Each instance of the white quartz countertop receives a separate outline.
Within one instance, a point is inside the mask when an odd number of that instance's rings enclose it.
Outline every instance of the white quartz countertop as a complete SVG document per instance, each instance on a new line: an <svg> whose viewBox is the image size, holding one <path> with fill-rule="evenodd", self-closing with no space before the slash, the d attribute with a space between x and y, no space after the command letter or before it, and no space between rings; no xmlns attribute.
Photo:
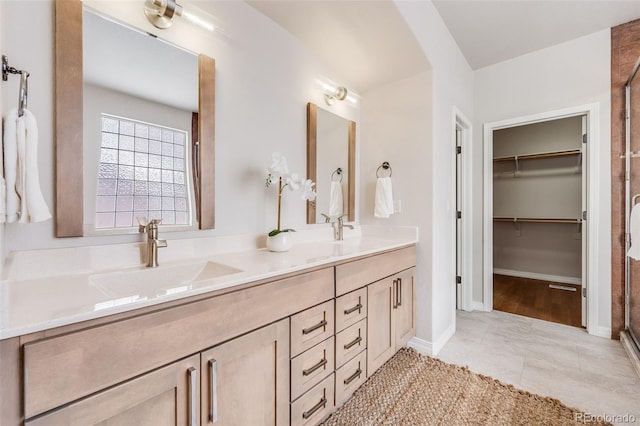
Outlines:
<svg viewBox="0 0 640 426"><path fill-rule="evenodd" d="M231 247L232 252L226 252L222 249L201 250L206 240L199 239L168 242L184 255L169 256L163 261L164 252L160 252L161 265L156 268L146 268L140 264L139 245L123 245L113 248L100 248L98 254L109 257L108 268L90 267L96 263L96 248L55 249L16 256L9 261L10 272L0 284L0 339L4 339L172 301L324 265L407 246L417 242L416 228L406 227L395 229L370 229L365 232L358 227L356 232L348 233L344 241L332 241L326 238L318 239L300 237L289 252L275 253L241 244L229 237L217 245ZM119 265L107 251L124 252L134 257L134 265ZM75 256L74 267L65 266L61 259ZM40 262L40 270L32 272L28 268ZM206 247L216 246L215 241ZM46 264L51 264L49 273Z"/></svg>

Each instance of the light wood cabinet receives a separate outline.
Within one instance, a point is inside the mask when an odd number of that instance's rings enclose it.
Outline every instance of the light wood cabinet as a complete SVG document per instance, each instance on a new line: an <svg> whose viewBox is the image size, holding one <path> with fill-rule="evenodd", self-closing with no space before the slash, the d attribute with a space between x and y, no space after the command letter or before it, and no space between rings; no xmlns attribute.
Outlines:
<svg viewBox="0 0 640 426"><path fill-rule="evenodd" d="M285 319L201 353L202 389L202 397L201 424L221 426L230 425L289 425L289 320Z"/></svg>
<svg viewBox="0 0 640 426"><path fill-rule="evenodd" d="M397 293L396 300L395 320L396 328L395 336L396 344L396 351L400 348L405 346L410 339L415 335L415 268L412 268L399 274L396 278Z"/></svg>
<svg viewBox="0 0 640 426"><path fill-rule="evenodd" d="M195 355L186 359L154 371L44 415L25 422L25 426L78 426L143 425L166 426L197 426L199 423L200 355Z"/></svg>

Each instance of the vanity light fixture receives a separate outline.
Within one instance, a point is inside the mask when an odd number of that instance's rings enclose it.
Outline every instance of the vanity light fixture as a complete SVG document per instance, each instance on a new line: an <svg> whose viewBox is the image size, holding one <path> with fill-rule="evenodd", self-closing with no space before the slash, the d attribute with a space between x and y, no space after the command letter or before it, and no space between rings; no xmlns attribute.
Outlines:
<svg viewBox="0 0 640 426"><path fill-rule="evenodd" d="M173 0L146 0L144 4L144 12L148 20L156 27L162 29L166 29L170 27L173 21L173 16L181 16L192 23L201 27L209 31L213 32L217 29L213 24L193 13L186 10L180 5Z"/></svg>
<svg viewBox="0 0 640 426"><path fill-rule="evenodd" d="M341 101L345 101L349 102L353 106L357 106L358 102L358 97L353 93L349 92L347 88L343 86L339 86L332 82L326 81L319 81L319 84L324 93L325 103L330 106L334 104L336 100Z"/></svg>

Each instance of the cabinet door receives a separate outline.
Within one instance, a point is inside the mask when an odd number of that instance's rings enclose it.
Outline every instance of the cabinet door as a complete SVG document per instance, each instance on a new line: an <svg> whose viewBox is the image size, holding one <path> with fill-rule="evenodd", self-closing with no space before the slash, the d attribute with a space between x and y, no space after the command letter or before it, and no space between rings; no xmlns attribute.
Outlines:
<svg viewBox="0 0 640 426"><path fill-rule="evenodd" d="M367 313L368 318L367 333L368 348L367 355L367 363L368 377L372 374L395 353L395 297L396 281L395 277L389 277L369 285L367 295L368 308Z"/></svg>
<svg viewBox="0 0 640 426"><path fill-rule="evenodd" d="M108 426L125 425L148 426L195 426L199 424L200 373L198 369L200 365L200 355L195 355L188 358L139 377L77 402L34 419L25 421L25 426Z"/></svg>
<svg viewBox="0 0 640 426"><path fill-rule="evenodd" d="M396 319L396 351L407 344L407 343L415 334L415 312L414 305L415 283L414 285L415 268L412 268L399 274L396 278L397 293L396 296L396 308L394 312Z"/></svg>
<svg viewBox="0 0 640 426"><path fill-rule="evenodd" d="M232 425L289 425L289 320L285 319L203 352L201 358L201 368L203 372L201 424L221 426Z"/></svg>

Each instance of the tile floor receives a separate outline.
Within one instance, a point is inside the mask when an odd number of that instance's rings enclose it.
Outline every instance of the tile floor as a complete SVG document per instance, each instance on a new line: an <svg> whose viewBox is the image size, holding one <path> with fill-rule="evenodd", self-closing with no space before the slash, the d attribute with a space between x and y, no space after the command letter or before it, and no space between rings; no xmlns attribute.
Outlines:
<svg viewBox="0 0 640 426"><path fill-rule="evenodd" d="M635 417L635 424L640 425L640 381L620 341L606 339L589 335L582 329L496 311L490 312L467 312L459 311L457 315L457 332L436 357L446 362L468 366L470 370L490 376L530 392L559 399L565 404L595 415L629 415ZM629 424L629 422L613 422L617 424Z"/></svg>

